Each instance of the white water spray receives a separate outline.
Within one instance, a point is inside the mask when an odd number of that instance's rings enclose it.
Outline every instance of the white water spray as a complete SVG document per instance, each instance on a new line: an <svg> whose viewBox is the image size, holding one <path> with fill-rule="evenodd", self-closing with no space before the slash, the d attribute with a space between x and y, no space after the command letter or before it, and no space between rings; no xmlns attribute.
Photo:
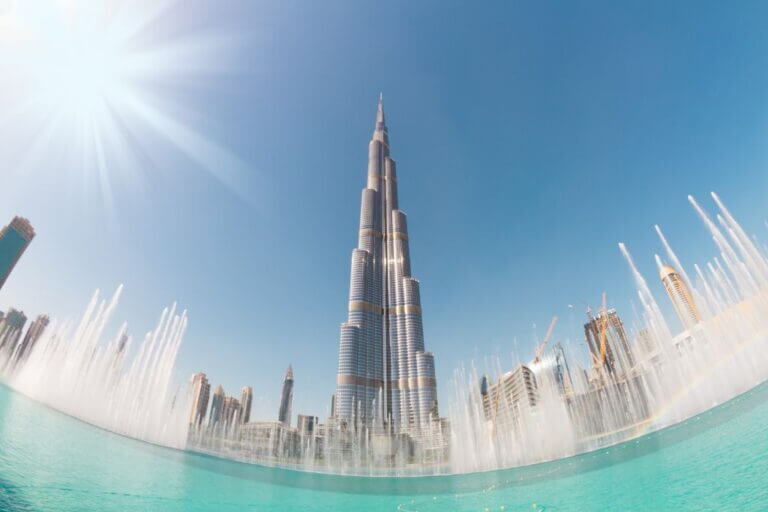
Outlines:
<svg viewBox="0 0 768 512"><path fill-rule="evenodd" d="M56 409L93 424L131 437L180 448L186 447L247 461L331 472L374 475L466 472L511 467L551 460L615 444L685 420L739 394L768 379L768 256L748 237L717 195L711 194L720 211L717 225L692 196L688 198L717 246L717 256L688 273L659 226L654 226L667 258L675 267L703 314L692 327L674 335L649 286L625 244L618 244L638 291L638 327L626 336L616 336L625 329L614 312L603 307L593 319L604 333L610 320L611 334L602 334L600 357L593 356L593 367L583 369L567 362L568 351L557 343L527 370L504 371L498 358L486 358L487 374L496 381L496 395L488 392L489 381L472 365L455 370L453 382L455 393L450 409L450 428L435 422L436 432L420 432L416 443L386 435L379 420L352 428L329 421L309 437L275 424L232 426L202 425L188 437L189 397L172 393L172 372L187 323L186 313L177 314L175 306L164 310L155 328L145 335L134 357L127 357L131 344L125 324L109 342L103 343L103 333L116 309L122 285L108 302L95 293L78 326L51 324L21 360L18 350L6 349L0 356L5 381L17 390ZM601 352L619 353L624 342L628 348L608 367ZM515 387L527 379L535 381L535 393L528 394ZM446 453L441 445L445 436L450 437L450 448ZM663 268L663 258L656 256L657 267ZM415 448L419 462L408 453Z"/></svg>
<svg viewBox="0 0 768 512"><path fill-rule="evenodd" d="M475 471L529 464L562 457L628 440L687 419L740 394L768 379L768 259L738 223L719 197L712 192L712 197L720 211L716 216L720 228L691 195L688 199L717 246L718 256L704 266L694 265L696 280L692 280L659 226L655 228L668 260L675 268L702 313L699 321L689 329L674 335L646 281L638 269L626 245L620 242L619 248L630 270L640 300L639 317L642 325L631 334L633 341L630 351L634 364L628 372L608 374L599 363L588 371L571 369L572 378L570 388L562 388L552 376L562 372L562 367L551 362L535 367L537 404L523 411L516 402L498 404L483 397L479 383L481 378L474 366L468 373L463 367L456 371L452 422L451 469L455 472ZM499 409L515 410L515 422L500 432ZM491 367L496 382L504 381L505 375ZM517 391L513 390L502 396L514 402ZM660 271L664 264L661 257L655 256Z"/></svg>
<svg viewBox="0 0 768 512"><path fill-rule="evenodd" d="M188 402L186 394L174 395L171 389L174 365L187 325L186 312L176 314L176 305L164 309L155 328L145 335L134 358L128 355L132 342L127 333L127 325L123 324L111 341L104 343L104 331L115 311L123 288L121 284L109 301L99 299L99 290L95 292L87 306L80 322L74 330L69 323L49 325L22 360L17 359L17 352L11 348L1 354L4 381L14 389L57 410L102 428L141 440L184 449L187 434Z"/></svg>

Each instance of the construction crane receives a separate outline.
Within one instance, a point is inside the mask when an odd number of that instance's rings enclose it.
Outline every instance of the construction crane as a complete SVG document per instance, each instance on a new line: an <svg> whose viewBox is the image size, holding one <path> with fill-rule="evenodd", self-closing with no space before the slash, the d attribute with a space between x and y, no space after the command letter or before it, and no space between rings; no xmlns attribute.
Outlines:
<svg viewBox="0 0 768 512"><path fill-rule="evenodd" d="M538 364L541 360L541 356L553 332L558 321L558 317L554 315L544 337L535 350L535 357L531 364ZM495 436L496 430L496 425L501 395L504 391L503 374L498 380L496 387L496 394L494 402L494 411L492 423L492 428Z"/></svg>
<svg viewBox="0 0 768 512"><path fill-rule="evenodd" d="M544 337L540 343L535 350L535 356L532 362L532 366L533 365L540 363L543 352L551 336L558 321L558 317L554 315Z"/></svg>

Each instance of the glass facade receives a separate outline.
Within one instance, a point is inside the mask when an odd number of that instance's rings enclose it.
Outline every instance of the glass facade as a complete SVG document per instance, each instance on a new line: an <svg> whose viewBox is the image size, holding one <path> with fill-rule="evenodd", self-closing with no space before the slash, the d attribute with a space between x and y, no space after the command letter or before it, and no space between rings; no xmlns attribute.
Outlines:
<svg viewBox="0 0 768 512"><path fill-rule="evenodd" d="M14 267L34 236L34 231L29 221L20 217L15 217L10 224L3 228L0 232L0 289L2 288Z"/></svg>
<svg viewBox="0 0 768 512"><path fill-rule="evenodd" d="M358 247L352 251L351 263L348 319L341 326L337 383L334 412L336 417L350 424L369 426L389 426L392 431L409 431L437 418L437 402L434 360L431 353L425 352L419 282L411 276L408 229L406 214L398 208L396 162L390 157L388 132L380 100L373 137L369 144L367 185L362 192Z"/></svg>

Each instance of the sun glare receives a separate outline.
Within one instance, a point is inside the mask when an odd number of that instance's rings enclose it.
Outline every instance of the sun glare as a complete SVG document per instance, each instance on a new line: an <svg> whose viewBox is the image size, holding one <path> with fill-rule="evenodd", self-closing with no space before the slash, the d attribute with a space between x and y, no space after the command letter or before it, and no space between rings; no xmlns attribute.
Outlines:
<svg viewBox="0 0 768 512"><path fill-rule="evenodd" d="M52 66L56 76L60 76L65 101L71 100L78 110L89 112L100 106L103 101L107 101L110 95L114 94L115 78L113 71L112 61L116 56L95 46L75 47L65 57L60 66Z"/></svg>
<svg viewBox="0 0 768 512"><path fill-rule="evenodd" d="M179 30L165 30L178 16L177 1L136 2L84 1L75 2L16 2L0 11L0 108L0 153L11 153L16 148L25 148L13 164L27 173L43 172L53 167L46 159L50 155L63 155L75 164L55 161L56 173L66 167L73 173L95 176L106 203L111 203L111 183L118 174L127 180L138 179L138 154L144 154L142 146L156 139L234 189L238 176L246 171L245 163L182 119L173 116L164 95L155 90L149 91L147 84L163 80L165 93L184 87L185 74L210 72L208 77L215 81L220 57L230 50L233 40L220 35L194 33L178 36Z"/></svg>
<svg viewBox="0 0 768 512"><path fill-rule="evenodd" d="M118 101L117 93L121 85L117 71L122 57L103 33L95 31L79 37L70 37L60 41L41 56L37 64L37 81L43 95L54 102L69 115L73 116L82 121L101 122L109 103Z"/></svg>

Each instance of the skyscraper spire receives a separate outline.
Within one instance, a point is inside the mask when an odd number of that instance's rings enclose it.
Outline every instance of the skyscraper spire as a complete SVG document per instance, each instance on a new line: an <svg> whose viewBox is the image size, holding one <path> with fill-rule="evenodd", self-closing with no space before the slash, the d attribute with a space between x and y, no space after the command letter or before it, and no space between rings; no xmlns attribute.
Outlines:
<svg viewBox="0 0 768 512"><path fill-rule="evenodd" d="M389 149L388 130L386 124L385 116L383 108L383 96L380 94L376 115L376 119L374 133L372 139L384 143L386 155L389 155ZM369 153L369 161L371 156Z"/></svg>
<svg viewBox="0 0 768 512"><path fill-rule="evenodd" d="M369 145L367 184L362 193L358 247L352 251L348 319L341 327L335 411L337 417L352 424L370 426L374 417L383 418L393 431L406 430L425 424L437 413L436 385L433 355L424 350L419 284L411 275L406 215L398 208L396 165L390 154L388 133L380 94L374 133Z"/></svg>
<svg viewBox="0 0 768 512"><path fill-rule="evenodd" d="M383 106L383 93L380 93L377 110L377 114L376 118L377 124L380 123L385 124L385 120Z"/></svg>

